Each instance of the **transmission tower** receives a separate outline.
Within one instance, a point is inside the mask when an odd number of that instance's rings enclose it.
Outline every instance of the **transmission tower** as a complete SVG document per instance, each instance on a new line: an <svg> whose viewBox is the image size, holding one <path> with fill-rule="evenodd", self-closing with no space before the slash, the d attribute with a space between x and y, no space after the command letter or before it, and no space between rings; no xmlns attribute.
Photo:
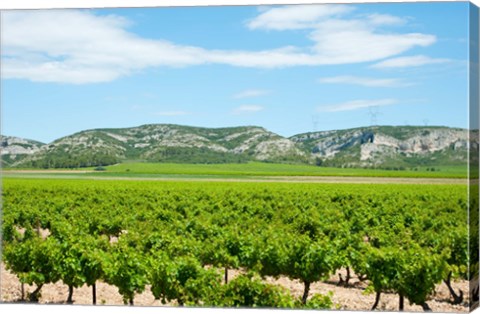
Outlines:
<svg viewBox="0 0 480 314"><path fill-rule="evenodd" d="M317 132L318 131L318 127L319 119L318 115L312 115L312 116L313 132Z"/></svg>
<svg viewBox="0 0 480 314"><path fill-rule="evenodd" d="M371 106L367 108L369 108L370 124L371 126L375 126L378 125L378 116L382 114L379 109L378 106Z"/></svg>

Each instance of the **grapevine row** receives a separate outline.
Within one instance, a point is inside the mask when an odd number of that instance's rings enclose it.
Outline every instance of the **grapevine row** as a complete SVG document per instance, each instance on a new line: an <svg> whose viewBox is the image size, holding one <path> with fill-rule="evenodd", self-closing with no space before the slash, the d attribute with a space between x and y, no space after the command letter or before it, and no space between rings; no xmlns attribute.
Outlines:
<svg viewBox="0 0 480 314"><path fill-rule="evenodd" d="M95 303L95 285L99 280L116 286L125 303L133 304L135 294L143 292L148 284L156 298L181 305L291 307L332 307L331 299L320 295L310 296L311 283L325 280L342 267L354 272L369 283L368 289L376 293L375 309L383 292L393 292L399 294L401 310L405 299L428 310L427 300L438 283L446 282L449 286L451 278L468 278L468 257L467 199L466 188L460 185L439 186L417 185L375 185L375 189L366 185L259 183L96 182L77 180L44 180L5 179L3 187L3 259L7 268L17 275L21 283L37 285L37 290L30 295L31 300L37 299L43 285L61 280L69 287L68 302L73 302L73 288L85 285L92 286L93 303ZM283 276L303 282L304 292L300 299L294 298L288 290L261 281L266 276ZM245 274L229 281L228 270L241 268Z"/></svg>

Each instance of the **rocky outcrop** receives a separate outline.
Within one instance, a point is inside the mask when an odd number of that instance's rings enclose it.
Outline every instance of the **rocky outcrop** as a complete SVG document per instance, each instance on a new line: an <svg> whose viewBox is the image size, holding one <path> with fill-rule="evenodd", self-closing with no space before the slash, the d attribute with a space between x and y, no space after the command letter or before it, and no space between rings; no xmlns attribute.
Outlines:
<svg viewBox="0 0 480 314"><path fill-rule="evenodd" d="M298 148L293 141L286 139L276 139L274 140L270 140L258 143L255 148L255 153L256 159L261 160L266 160L271 159L276 157L287 156L305 156L305 153Z"/></svg>
<svg viewBox="0 0 480 314"><path fill-rule="evenodd" d="M468 148L468 130L442 127L400 127L373 127L336 131L318 132L298 135L291 138L295 142L300 143L307 147L311 147L311 153L315 156L326 159L333 159L339 154L350 156L352 162L360 164L376 164L381 163L388 159L423 157L439 152L459 152L459 156L464 156Z"/></svg>
<svg viewBox="0 0 480 314"><path fill-rule="evenodd" d="M375 136L374 140L361 146L361 160L373 159L380 154L391 156L395 154L401 153L408 157L408 156L429 154L447 149L451 149L455 151L466 150L468 147L467 131L453 130L429 130L413 136L407 139L401 140L382 134Z"/></svg>
<svg viewBox="0 0 480 314"><path fill-rule="evenodd" d="M5 136L0 136L0 155L11 155L28 154L26 155L32 154L38 151L44 144L42 143L17 137Z"/></svg>

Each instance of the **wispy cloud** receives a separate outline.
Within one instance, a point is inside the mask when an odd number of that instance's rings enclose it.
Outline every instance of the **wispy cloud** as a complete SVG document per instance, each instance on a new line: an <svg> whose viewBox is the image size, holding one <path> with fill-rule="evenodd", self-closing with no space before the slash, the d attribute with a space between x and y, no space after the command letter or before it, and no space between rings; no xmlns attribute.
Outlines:
<svg viewBox="0 0 480 314"><path fill-rule="evenodd" d="M247 90L240 92L233 95L233 98L238 99L248 98L257 97L269 94L270 92L269 90L251 89Z"/></svg>
<svg viewBox="0 0 480 314"><path fill-rule="evenodd" d="M315 26L320 20L345 14L354 10L354 7L343 5L293 5L275 8L263 9L261 14L247 22L247 27L251 29L284 30L298 29L311 28Z"/></svg>
<svg viewBox="0 0 480 314"><path fill-rule="evenodd" d="M233 114L239 115L240 114L253 113L261 111L265 108L264 107L257 105L243 105L238 107L233 110Z"/></svg>
<svg viewBox="0 0 480 314"><path fill-rule="evenodd" d="M188 115L192 113L185 111L161 111L159 112L155 112L154 115L161 116L177 116Z"/></svg>
<svg viewBox="0 0 480 314"><path fill-rule="evenodd" d="M414 67L432 64L437 64L450 62L450 59L440 58L432 58L427 56L421 55L412 56L393 58L382 61L371 66L373 68L399 68Z"/></svg>
<svg viewBox="0 0 480 314"><path fill-rule="evenodd" d="M386 32L382 27L400 23L401 18L388 15L375 14L352 16L353 7L344 5L296 5L290 6L266 8L246 24L250 30L275 30L304 29L311 44L305 47L285 46L263 50L224 50L177 44L166 40L144 38L128 30L130 23L127 19L114 15L97 15L90 11L62 10L34 11L9 11L2 14L2 74L5 79L26 79L34 81L79 84L107 82L153 67L183 67L207 64L220 64L232 66L270 69L300 66L314 66L371 62L394 57L415 47L426 47L437 41L435 36L427 34Z"/></svg>
<svg viewBox="0 0 480 314"><path fill-rule="evenodd" d="M380 79L367 77L349 76L336 76L332 77L327 77L321 78L317 81L321 83L332 84L347 84L358 85L368 87L394 87L407 86L408 84L399 79L394 79L390 78Z"/></svg>
<svg viewBox="0 0 480 314"><path fill-rule="evenodd" d="M330 59L330 64L343 64L364 62L382 59L397 55L416 47L424 47L432 45L436 41L436 37L432 35L413 33L400 34L379 32L378 25L374 25L364 20L330 20L323 23L312 32L309 37L315 42L313 48L317 55L323 59Z"/></svg>
<svg viewBox="0 0 480 314"><path fill-rule="evenodd" d="M407 23L407 19L394 16L387 14L383 14L373 13L375 14L370 14L368 15L368 19L371 24L378 25L403 25Z"/></svg>
<svg viewBox="0 0 480 314"><path fill-rule="evenodd" d="M361 109L365 108L374 107L393 105L398 103L398 100L394 99L378 99L376 100L355 100L337 104L318 107L317 110L319 112L332 112L349 111Z"/></svg>
<svg viewBox="0 0 480 314"><path fill-rule="evenodd" d="M302 56L304 65L346 64L350 63L367 62L369 60L378 60L397 55L418 46L423 47L429 46L437 41L434 35L418 33L396 33L391 31L385 32L382 27L394 25L399 26L407 24L408 19L387 14L381 14L375 13L352 16L356 8L345 5L291 5L267 10L248 22L247 26L251 29L258 29L279 31L297 29L304 29L309 31L308 37L313 43L308 52L304 50L296 52L295 56Z"/></svg>
<svg viewBox="0 0 480 314"><path fill-rule="evenodd" d="M142 110L149 107L146 107L148 106L137 104L135 104L131 106L130 109L136 111Z"/></svg>

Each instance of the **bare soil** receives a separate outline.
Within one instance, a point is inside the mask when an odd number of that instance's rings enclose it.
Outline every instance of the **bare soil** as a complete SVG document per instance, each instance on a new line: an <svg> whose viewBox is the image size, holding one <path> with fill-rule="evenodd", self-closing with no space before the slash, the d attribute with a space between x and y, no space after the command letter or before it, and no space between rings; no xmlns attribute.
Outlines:
<svg viewBox="0 0 480 314"><path fill-rule="evenodd" d="M339 277L336 273L326 282L318 282L311 285L310 296L316 293L326 294L332 292L332 299L337 309L344 310L359 310L366 311L370 310L374 302L375 294L365 294L366 282L360 282L356 276L352 277L348 287L339 285ZM455 291L462 290L465 296L464 303L457 305L451 305L448 289L445 284L438 285L435 293L427 302L434 312L468 312L468 290L469 286L466 280L451 282ZM17 277L5 269L3 263L0 268L0 302L21 302L21 285ZM68 287L60 282L46 285L41 290L40 304L65 304L68 294ZM123 305L123 300L116 287L98 281L97 286L97 305ZM303 284L296 280L281 277L277 278L266 278L267 282L281 285L290 290L293 295L300 297L303 292ZM394 294L384 293L377 308L380 311L398 311L398 295ZM136 295L134 301L134 306L164 306L159 300L155 300L148 286L144 293ZM92 291L91 287L84 286L74 290L73 298L75 304L87 305L92 303ZM405 300L405 311L414 311L423 312L422 307L415 305L411 305ZM35 286L24 285L25 295L34 290ZM241 272L237 270L229 270L229 277L233 278ZM341 269L342 277L345 278L345 271ZM168 307L176 304L167 304Z"/></svg>

